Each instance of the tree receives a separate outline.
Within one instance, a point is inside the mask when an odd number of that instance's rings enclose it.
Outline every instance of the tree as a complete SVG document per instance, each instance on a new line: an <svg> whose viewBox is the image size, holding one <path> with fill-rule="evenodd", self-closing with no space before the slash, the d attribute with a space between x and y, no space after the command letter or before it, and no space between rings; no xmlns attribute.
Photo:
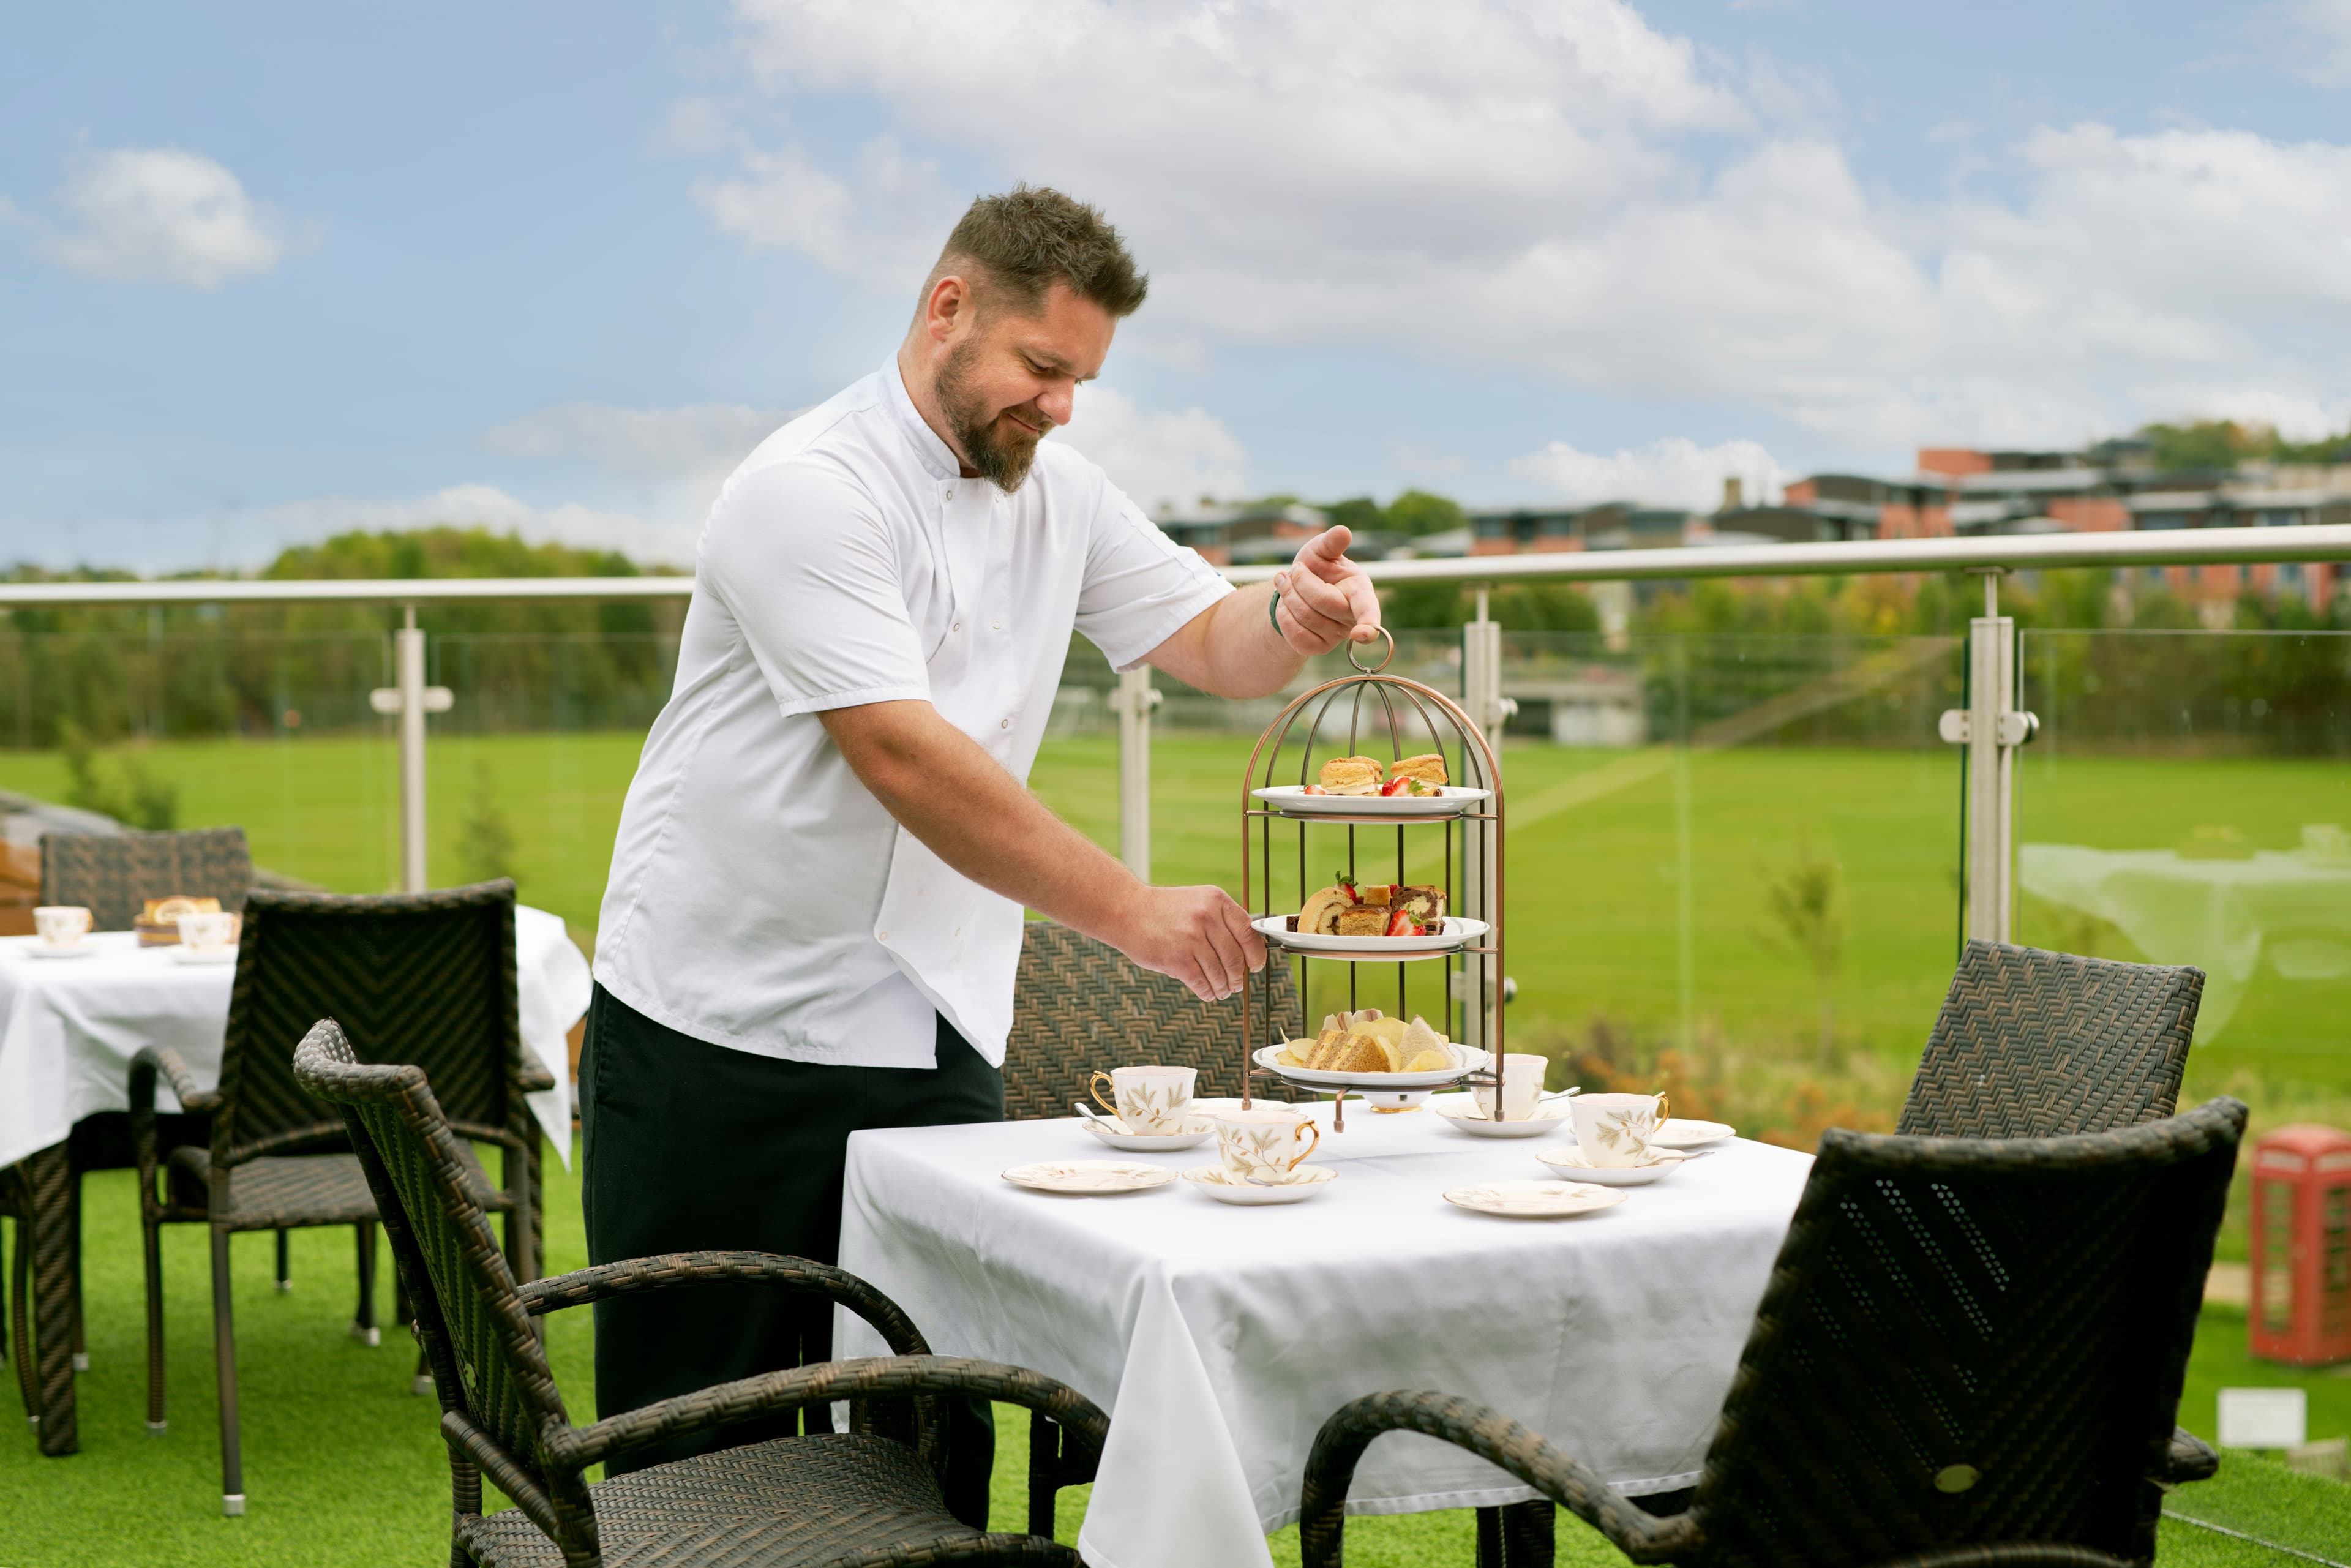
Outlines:
<svg viewBox="0 0 2351 1568"><path fill-rule="evenodd" d="M1416 489L1406 489L1385 507L1388 528L1417 536L1458 530L1468 527L1467 517L1461 507L1450 498Z"/></svg>
<svg viewBox="0 0 2351 1568"><path fill-rule="evenodd" d="M1823 1067L1836 1067L1834 992L1841 967L1845 921L1841 867L1834 856L1816 855L1808 839L1799 839L1794 862L1776 873L1767 873L1765 904L1778 929L1761 938L1765 946L1802 958L1812 971L1818 1009L1818 1049Z"/></svg>
<svg viewBox="0 0 2351 1568"><path fill-rule="evenodd" d="M496 802L495 781L486 759L477 758L474 790L467 813L462 823L456 850L462 874L469 881L487 881L515 875L516 847L514 834Z"/></svg>

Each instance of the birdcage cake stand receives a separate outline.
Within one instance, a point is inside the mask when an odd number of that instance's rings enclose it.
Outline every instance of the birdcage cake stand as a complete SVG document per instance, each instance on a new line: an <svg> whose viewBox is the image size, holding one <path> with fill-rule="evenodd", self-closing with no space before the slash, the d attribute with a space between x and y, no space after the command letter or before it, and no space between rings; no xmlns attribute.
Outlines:
<svg viewBox="0 0 2351 1568"><path fill-rule="evenodd" d="M1384 657L1368 666L1348 649L1355 673L1318 685L1291 701L1260 736L1244 779L1242 796L1243 902L1268 946L1268 962L1292 965L1299 1017L1279 1016L1270 979L1244 977L1243 1104L1270 1080L1333 1100L1332 1131L1344 1132L1345 1099L1357 1094L1379 1111L1409 1111L1437 1090L1466 1083L1494 1086L1490 1113L1502 1111L1503 798L1492 746L1458 704L1429 685L1384 672L1395 654L1395 641L1384 630ZM1413 1073L1316 1071L1278 1060L1292 1038L1313 1038L1315 1017L1370 1007L1408 1020L1418 1014L1447 1037L1454 1067ZM1340 871L1352 885L1370 886L1387 867L1392 849L1395 884L1441 889L1443 919L1437 934L1383 937L1327 936L1297 931L1297 910ZM1383 767L1432 752L1444 758L1447 781L1436 795L1356 796L1309 791L1323 762L1339 756L1368 756Z"/></svg>

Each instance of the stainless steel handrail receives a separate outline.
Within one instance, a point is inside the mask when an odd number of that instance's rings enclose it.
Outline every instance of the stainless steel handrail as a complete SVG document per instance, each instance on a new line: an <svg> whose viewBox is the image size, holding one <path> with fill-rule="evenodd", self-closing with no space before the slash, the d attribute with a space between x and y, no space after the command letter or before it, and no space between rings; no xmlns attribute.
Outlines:
<svg viewBox="0 0 2351 1568"><path fill-rule="evenodd" d="M1365 570L1379 582L1569 580L1597 581L1877 574L2070 568L2351 561L2351 524L1706 547L1477 556L1365 563ZM0 584L0 609L182 604L350 602L408 605L509 600L600 601L683 598L693 591L692 577L354 580L208 580ZM1280 565L1221 567L1222 576L1238 584L1270 580Z"/></svg>

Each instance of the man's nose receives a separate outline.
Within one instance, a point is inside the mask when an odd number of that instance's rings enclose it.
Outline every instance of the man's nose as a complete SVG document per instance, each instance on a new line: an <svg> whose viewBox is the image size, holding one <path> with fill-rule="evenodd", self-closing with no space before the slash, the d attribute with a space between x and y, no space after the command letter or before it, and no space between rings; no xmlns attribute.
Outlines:
<svg viewBox="0 0 2351 1568"><path fill-rule="evenodd" d="M1035 406L1057 425L1065 425L1071 423L1074 410L1073 390L1064 388L1047 392L1035 399Z"/></svg>

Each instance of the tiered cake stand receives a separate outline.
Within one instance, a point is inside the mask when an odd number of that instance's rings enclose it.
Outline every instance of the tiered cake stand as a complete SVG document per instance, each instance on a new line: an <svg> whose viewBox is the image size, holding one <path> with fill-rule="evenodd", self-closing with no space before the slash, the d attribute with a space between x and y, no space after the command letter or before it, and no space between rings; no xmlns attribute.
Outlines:
<svg viewBox="0 0 2351 1568"><path fill-rule="evenodd" d="M1357 673L1317 685L1293 700L1261 735L1245 776L1242 800L1243 900L1274 961L1291 964L1300 1018L1278 1017L1270 978L1245 977L1243 1103L1248 1105L1261 1076L1332 1097L1334 1131L1344 1131L1344 1098L1358 1093L1379 1110L1408 1110L1436 1090L1464 1082L1498 1083L1504 1058L1499 990L1502 947L1502 791L1492 747L1458 705L1429 685L1384 673L1395 650L1388 636L1385 658L1368 669L1348 653ZM1418 1073L1353 1074L1297 1068L1277 1061L1289 1038L1315 1035L1314 1020L1328 1013L1374 1007L1407 1019L1419 1013L1452 1040L1458 1066ZM1443 888L1446 917L1441 933L1417 937L1337 937L1295 932L1294 911L1341 868L1362 885L1384 881ZM1303 792L1330 757L1364 754L1389 762L1433 751L1444 755L1448 781L1437 797L1351 797ZM1393 878L1384 875L1392 834Z"/></svg>

